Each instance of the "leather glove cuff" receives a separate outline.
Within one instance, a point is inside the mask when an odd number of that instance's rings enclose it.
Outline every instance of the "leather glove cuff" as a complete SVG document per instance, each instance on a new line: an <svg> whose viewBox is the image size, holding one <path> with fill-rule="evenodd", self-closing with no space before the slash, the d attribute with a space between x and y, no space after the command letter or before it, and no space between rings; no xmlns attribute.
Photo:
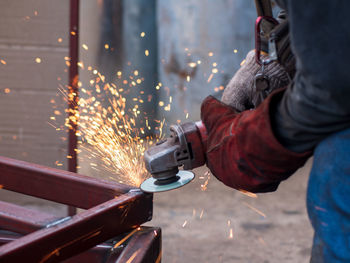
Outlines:
<svg viewBox="0 0 350 263"><path fill-rule="evenodd" d="M286 179L305 163L307 159L311 156L312 152L298 153L293 152L285 148L279 143L275 137L271 126L270 113L270 106L282 97L284 89L280 89L269 96L257 109L246 111L239 113L231 107L226 105L212 97L206 98L202 104L201 111L201 117L203 122L207 129L208 134L207 149L207 165L215 176L225 184L236 189L242 189L253 192L267 192L276 190L280 182Z"/></svg>

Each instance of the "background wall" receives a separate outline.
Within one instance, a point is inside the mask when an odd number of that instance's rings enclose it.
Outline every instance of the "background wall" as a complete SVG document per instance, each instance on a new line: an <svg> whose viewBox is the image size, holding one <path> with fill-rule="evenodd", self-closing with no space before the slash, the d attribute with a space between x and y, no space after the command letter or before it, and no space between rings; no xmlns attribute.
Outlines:
<svg viewBox="0 0 350 263"><path fill-rule="evenodd" d="M69 55L69 0L62 1L50 0L1 0L0 5L0 155L62 169L67 169L67 133L63 130L57 131L55 127L59 127L64 124L66 104L58 89L60 85L64 90L68 82L68 70L65 61ZM42 210L59 215L66 215L66 207L54 203L0 189L0 199L3 201L16 203L30 208Z"/></svg>
<svg viewBox="0 0 350 263"><path fill-rule="evenodd" d="M159 60L159 80L163 84L160 90L160 100L164 102L164 106L168 105L170 95L172 99L171 111L163 111L160 116L165 117L167 121L173 123L178 120L185 121L187 111L189 120L199 120L200 104L205 97L211 94L221 97L222 90L239 67L247 52L254 47L254 26L256 15L254 1L240 0L158 0L157 5Z"/></svg>
<svg viewBox="0 0 350 263"><path fill-rule="evenodd" d="M69 26L69 1L41 0L23 0L19 1L3 0L0 3L0 138L0 155L64 169L66 168L66 151L67 147L66 134L57 131L48 122L55 126L62 124L65 116L64 109L66 105L61 101L62 96L57 96L59 84L66 85L68 76L64 58L69 54L68 48ZM58 106L55 116L53 107ZM52 115L56 120L50 119Z"/></svg>
<svg viewBox="0 0 350 263"><path fill-rule="evenodd" d="M121 84L115 76L117 71L121 70L126 78L135 70L139 70L139 76L145 80L136 87L129 87L129 99L139 96L145 102L142 106L141 112L147 112L149 119L157 118L161 120L165 118L168 124L183 120L198 120L201 101L210 94L220 97L224 88L245 57L246 53L254 47L254 24L256 16L254 1L238 0L150 0L146 1L140 0L115 1L108 0L104 1L81 1L81 34L80 43L89 45L88 52L81 47L81 60L87 65L96 66L103 75L110 81ZM81 70L81 78L83 85L88 85L90 77L86 70ZM107 50L103 47L107 43L111 47ZM139 94L140 90L144 91L144 95ZM141 32L146 33L142 38Z"/></svg>

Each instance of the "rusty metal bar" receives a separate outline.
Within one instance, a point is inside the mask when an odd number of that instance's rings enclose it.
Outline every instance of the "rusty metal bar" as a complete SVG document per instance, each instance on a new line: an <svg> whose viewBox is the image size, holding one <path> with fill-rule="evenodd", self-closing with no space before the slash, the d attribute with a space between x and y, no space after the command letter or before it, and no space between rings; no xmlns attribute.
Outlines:
<svg viewBox="0 0 350 263"><path fill-rule="evenodd" d="M90 248L102 242L138 226L143 223L150 220L152 216L152 195L147 195L139 191L132 191L128 193L78 214L62 223L43 229L34 232L0 247L0 259L4 262L21 262L25 259L26 262L59 262Z"/></svg>
<svg viewBox="0 0 350 263"><path fill-rule="evenodd" d="M22 235L15 233L7 231L1 230L0 231L0 246L1 246L8 243L13 241L21 237L22 237Z"/></svg>
<svg viewBox="0 0 350 263"><path fill-rule="evenodd" d="M0 201L0 225L1 229L3 229L16 232L17 233L25 234L33 232L39 229L44 227L48 224L58 220L58 218L50 214L47 214L42 212L36 211L19 206Z"/></svg>
<svg viewBox="0 0 350 263"><path fill-rule="evenodd" d="M62 263L78 263L82 262L87 263L108 262L116 262L116 261L121 253L123 248L117 249L113 248L113 243L103 243L92 248L70 258L66 260L62 261ZM0 230L0 246L16 240L22 237L13 233L4 233Z"/></svg>
<svg viewBox="0 0 350 263"><path fill-rule="evenodd" d="M135 233L131 239L128 243L127 247L125 247L117 262L120 263L125 263L129 262L138 263L147 263L152 262L157 263L161 262L161 257L162 253L161 246L161 228L143 228L143 229Z"/></svg>
<svg viewBox="0 0 350 263"><path fill-rule="evenodd" d="M102 262L109 263L113 263L117 262L118 258L122 252L122 248L118 249L114 249L112 244L109 244L103 243L92 248L68 259L63 261L62 263L78 263L82 262L87 263L98 263Z"/></svg>
<svg viewBox="0 0 350 263"><path fill-rule="evenodd" d="M85 209L87 209L107 201L127 192L132 188L112 181L106 181L61 170L33 164L0 156L0 185L5 189L45 199Z"/></svg>
<svg viewBox="0 0 350 263"><path fill-rule="evenodd" d="M131 260L134 263L148 263L153 262L159 263L161 259L161 232L160 228L146 227L142 227L132 235L129 241L115 248L114 244L119 242L123 238L119 236L105 243L96 246L90 249L61 262L64 263L76 263L80 262L89 263L103 262L110 263L125 263ZM2 233L0 230L0 246L9 242L14 241L22 237L13 233Z"/></svg>
<svg viewBox="0 0 350 263"><path fill-rule="evenodd" d="M75 94L69 101L69 120L71 127L68 133L68 154L71 158L68 159L68 171L77 173L77 167L78 163L77 158L77 148L78 142L76 134L77 126L76 122L72 121L71 117L74 117L75 111L78 106L78 97L79 93L78 86L78 81L79 77L78 70L79 48L79 0L70 0L70 28L69 32L70 36L69 47L70 62L69 73L69 94ZM68 205L68 215L71 216L76 214L76 208Z"/></svg>
<svg viewBox="0 0 350 263"><path fill-rule="evenodd" d="M69 71L69 94L75 94L70 101L69 99L69 117L74 117L75 111L77 109L78 105L77 106L79 92L78 87L78 81L79 77L78 68L79 40L79 0L70 0L70 25L69 32L70 36L69 47L70 64ZM70 119L70 124L72 128L69 130L68 141L69 148L67 153L72 157L68 161L68 170L72 172L77 172L77 151L76 153L77 145L77 138L76 134L77 126L75 122Z"/></svg>

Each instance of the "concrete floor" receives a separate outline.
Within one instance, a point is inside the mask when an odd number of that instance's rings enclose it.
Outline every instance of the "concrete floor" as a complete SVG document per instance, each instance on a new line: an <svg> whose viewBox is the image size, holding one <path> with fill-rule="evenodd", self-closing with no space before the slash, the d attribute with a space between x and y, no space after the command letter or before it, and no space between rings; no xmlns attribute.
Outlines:
<svg viewBox="0 0 350 263"><path fill-rule="evenodd" d="M153 220L145 225L158 226L162 227L163 243L163 262L167 263L184 262L203 262L215 263L219 262L284 263L299 263L308 262L313 232L307 217L305 205L305 193L307 185L308 173L312 164L311 159L307 164L288 180L280 185L279 189L274 193L258 195L255 199L225 186L212 176L208 179L205 167L196 170L196 179L191 184L173 191L158 194L154 195L154 213ZM30 198L0 189L0 200L14 203L63 216L66 212L67 207L35 198ZM207 190L203 191L201 186L208 180Z"/></svg>
<svg viewBox="0 0 350 263"><path fill-rule="evenodd" d="M281 184L277 192L266 194L261 194L256 198L252 198L225 186L212 175L208 183L207 190L201 191L201 185L208 179L204 174L207 168L202 168L195 171L197 176L194 182L180 189L155 195L154 200L154 217L149 225L160 226L163 232L163 262L169 263L182 262L227 262L276 263L309 262L313 231L308 219L305 204L305 197L308 175L312 163L310 159L305 167L301 169L287 181ZM232 227L232 240L229 236ZM200 179L201 175L205 179Z"/></svg>

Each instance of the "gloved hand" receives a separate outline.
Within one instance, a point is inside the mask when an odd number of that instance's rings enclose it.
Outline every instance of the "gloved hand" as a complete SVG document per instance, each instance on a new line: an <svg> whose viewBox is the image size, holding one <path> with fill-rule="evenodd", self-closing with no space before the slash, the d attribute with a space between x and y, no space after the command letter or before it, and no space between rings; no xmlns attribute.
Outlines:
<svg viewBox="0 0 350 263"><path fill-rule="evenodd" d="M240 112L248 109L255 108L274 90L287 86L290 80L287 73L279 63L275 61L269 64L264 66L264 76L268 79L269 85L267 86L263 83L260 82L255 85L255 78L258 73L261 73L262 68L255 60L255 50L253 50L248 53L245 61L241 68L238 70L225 89L221 100L225 103L233 107ZM268 55L261 55L263 60Z"/></svg>
<svg viewBox="0 0 350 263"><path fill-rule="evenodd" d="M276 190L280 182L287 178L303 165L311 154L311 152L297 153L290 151L282 146L275 137L271 126L270 113L270 108L282 97L284 89L280 89L272 94L256 109L239 113L233 108L221 102L210 96L203 101L201 108L201 118L207 130L208 136L206 157L208 166L213 174L225 184L236 189L241 189L253 192L267 192Z"/></svg>

